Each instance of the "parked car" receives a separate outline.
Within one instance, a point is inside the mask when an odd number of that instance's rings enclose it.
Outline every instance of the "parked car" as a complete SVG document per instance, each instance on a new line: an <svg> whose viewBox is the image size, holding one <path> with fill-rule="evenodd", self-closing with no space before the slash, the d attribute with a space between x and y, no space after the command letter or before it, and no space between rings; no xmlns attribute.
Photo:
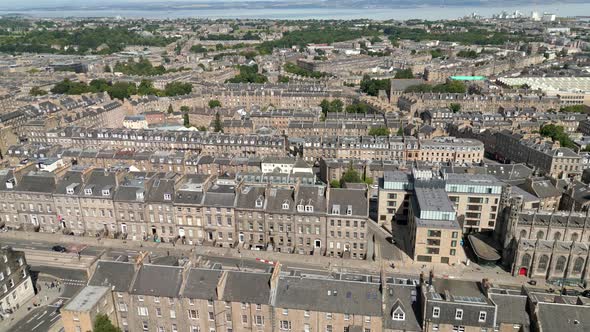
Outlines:
<svg viewBox="0 0 590 332"><path fill-rule="evenodd" d="M56 245L52 247L52 249L53 251L63 253L67 251L67 249L63 246L60 245Z"/></svg>

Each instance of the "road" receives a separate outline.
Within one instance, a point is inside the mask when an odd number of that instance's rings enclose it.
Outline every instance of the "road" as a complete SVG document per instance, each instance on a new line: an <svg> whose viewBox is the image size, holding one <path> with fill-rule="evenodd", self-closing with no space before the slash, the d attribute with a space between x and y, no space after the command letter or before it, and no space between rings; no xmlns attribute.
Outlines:
<svg viewBox="0 0 590 332"><path fill-rule="evenodd" d="M382 228L375 222L371 220L368 223L368 227L370 232L370 236L374 237L375 246L379 247L378 251L380 258L388 260L401 261L403 253L401 251L396 245L391 243L392 235Z"/></svg>
<svg viewBox="0 0 590 332"><path fill-rule="evenodd" d="M33 310L16 324L11 329L12 332L41 332L48 331L52 325L56 323L60 318L61 316L58 311L59 306L55 303L59 300L55 300L51 305L39 307Z"/></svg>

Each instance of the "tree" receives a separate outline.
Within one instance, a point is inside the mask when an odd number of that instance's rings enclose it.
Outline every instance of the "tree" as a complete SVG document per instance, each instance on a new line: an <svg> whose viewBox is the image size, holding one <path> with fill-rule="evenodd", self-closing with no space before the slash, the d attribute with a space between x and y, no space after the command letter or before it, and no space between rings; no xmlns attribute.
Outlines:
<svg viewBox="0 0 590 332"><path fill-rule="evenodd" d="M350 183L359 183L363 182L360 176L356 170L353 167L352 161L351 161L347 170L343 175L340 181L341 184Z"/></svg>
<svg viewBox="0 0 590 332"><path fill-rule="evenodd" d="M106 314L98 314L93 325L93 331L96 332L121 332L121 329L113 325Z"/></svg>
<svg viewBox="0 0 590 332"><path fill-rule="evenodd" d="M190 94L192 91L192 84L188 83L178 82L173 82L166 84L164 91L165 95L170 97L174 96L185 95Z"/></svg>
<svg viewBox="0 0 590 332"><path fill-rule="evenodd" d="M397 131L396 135L399 136L403 136L404 134L403 128L404 127L400 126Z"/></svg>
<svg viewBox="0 0 590 332"><path fill-rule="evenodd" d="M384 127L374 127L369 130L369 135L374 136L389 136L390 132L388 128Z"/></svg>
<svg viewBox="0 0 590 332"><path fill-rule="evenodd" d="M330 187L333 188L340 188L340 181L338 180L332 180L330 183Z"/></svg>
<svg viewBox="0 0 590 332"><path fill-rule="evenodd" d="M339 99L336 99L330 102L330 111L333 112L342 112L344 103Z"/></svg>
<svg viewBox="0 0 590 332"><path fill-rule="evenodd" d="M211 100L208 103L209 108L214 108L221 107L222 105L220 101L215 99Z"/></svg>
<svg viewBox="0 0 590 332"><path fill-rule="evenodd" d="M112 70L110 66L109 65L105 65L103 70L105 73L109 73L113 71Z"/></svg>
<svg viewBox="0 0 590 332"><path fill-rule="evenodd" d="M414 76L411 69L409 68L408 68L396 72L394 79L410 79L414 78Z"/></svg>
<svg viewBox="0 0 590 332"><path fill-rule="evenodd" d="M186 128L189 128L190 126L189 114L188 113L184 113L183 116L183 123Z"/></svg>
<svg viewBox="0 0 590 332"><path fill-rule="evenodd" d="M137 94L137 88L135 84L136 83L128 82L115 82L108 91L111 98L114 98L122 100L131 96Z"/></svg>
<svg viewBox="0 0 590 332"><path fill-rule="evenodd" d="M239 69L239 74L225 82L232 83L266 83L269 79L263 75L258 73L258 65L247 66L249 65L242 65L238 67Z"/></svg>
<svg viewBox="0 0 590 332"><path fill-rule="evenodd" d="M380 90L385 90L389 94L391 83L389 79L382 79L378 80L372 79L366 74L361 81L360 87L361 91L369 95L373 96L377 96Z"/></svg>
<svg viewBox="0 0 590 332"><path fill-rule="evenodd" d="M167 110L168 115L169 114L172 114L174 112L173 107L170 103L169 106Z"/></svg>
<svg viewBox="0 0 590 332"><path fill-rule="evenodd" d="M202 126L197 127L198 130L201 131L205 132L208 131L207 127L202 125Z"/></svg>
<svg viewBox="0 0 590 332"><path fill-rule="evenodd" d="M141 95L157 95L159 91L158 90L154 88L153 83L151 80L143 79L140 83L138 89L138 94Z"/></svg>
<svg viewBox="0 0 590 332"><path fill-rule="evenodd" d="M47 91L42 89L38 87L32 87L29 93L32 96L40 96L47 95L48 93Z"/></svg>
<svg viewBox="0 0 590 332"><path fill-rule="evenodd" d="M214 125L214 131L217 132L223 132L223 124L220 118L220 115L218 111L215 116Z"/></svg>
<svg viewBox="0 0 590 332"><path fill-rule="evenodd" d="M555 141L559 141L560 145L563 147L574 149L576 146L564 129L563 126L558 126L553 124L549 124L541 127L540 134L545 137L550 137Z"/></svg>
<svg viewBox="0 0 590 332"><path fill-rule="evenodd" d="M478 57L478 55L476 51L474 50L462 50L457 53L457 57L468 58L473 59Z"/></svg>
<svg viewBox="0 0 590 332"><path fill-rule="evenodd" d="M190 109L188 106L181 106L180 109L180 111L184 113L188 113Z"/></svg>
<svg viewBox="0 0 590 332"><path fill-rule="evenodd" d="M290 79L289 77L285 76L279 75L278 80L279 83L289 83Z"/></svg>
<svg viewBox="0 0 590 332"><path fill-rule="evenodd" d="M457 103L451 103L449 106L449 107L453 113L456 113L460 111L461 109L461 104Z"/></svg>

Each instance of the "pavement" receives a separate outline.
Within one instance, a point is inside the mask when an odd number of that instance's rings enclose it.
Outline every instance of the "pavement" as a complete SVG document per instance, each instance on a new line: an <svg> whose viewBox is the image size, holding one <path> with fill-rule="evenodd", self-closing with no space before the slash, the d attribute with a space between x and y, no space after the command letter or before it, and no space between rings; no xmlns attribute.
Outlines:
<svg viewBox="0 0 590 332"><path fill-rule="evenodd" d="M58 310L61 302L63 304L68 298L63 296L66 289L63 285L57 285L59 278L42 274L41 273L37 279L37 294L6 319L0 322L0 331L25 332L40 331L38 332L48 331L53 324L60 323L60 315ZM55 287L48 287L54 281ZM39 305L36 308L35 304Z"/></svg>

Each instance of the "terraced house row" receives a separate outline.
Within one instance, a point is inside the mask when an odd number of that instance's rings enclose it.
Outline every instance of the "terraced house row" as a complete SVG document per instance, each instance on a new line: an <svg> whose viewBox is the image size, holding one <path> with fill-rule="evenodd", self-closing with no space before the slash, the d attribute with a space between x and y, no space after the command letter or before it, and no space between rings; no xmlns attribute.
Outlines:
<svg viewBox="0 0 590 332"><path fill-rule="evenodd" d="M144 264L141 259L135 262L98 261L88 284L61 309L64 331L69 332L90 330L97 313L105 313L113 323L124 331L221 332L261 331L268 332L285 331L407 332L430 331L450 332L455 331L481 332L504 331L508 332L525 331L584 331L590 322L590 307L586 298L551 294L525 287L510 289L495 287L485 279L480 282L438 279L432 274L428 279L386 274L376 275L337 274L325 276L308 274L304 271L284 268L278 263L265 272L210 269L193 264L191 260L156 264Z"/></svg>
<svg viewBox="0 0 590 332"><path fill-rule="evenodd" d="M252 248L292 253L335 256L365 259L367 248L368 197L366 188L328 189L324 184L316 184L312 181L276 181L271 184L258 181L253 177L234 178L201 174L188 174L148 172L129 172L123 169L106 169L76 166L60 174L19 169L5 169L0 171L0 222L11 228L45 232L57 232L125 238L130 240L161 241L167 242L178 241L189 244Z"/></svg>

